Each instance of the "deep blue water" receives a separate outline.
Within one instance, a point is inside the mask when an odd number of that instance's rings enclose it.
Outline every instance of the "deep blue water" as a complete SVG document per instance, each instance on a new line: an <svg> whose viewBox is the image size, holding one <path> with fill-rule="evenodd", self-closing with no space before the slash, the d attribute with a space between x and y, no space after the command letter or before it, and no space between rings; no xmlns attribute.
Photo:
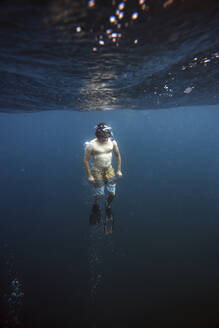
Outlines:
<svg viewBox="0 0 219 328"><path fill-rule="evenodd" d="M202 1L190 0L116 1L106 0L86 1L56 0L44 1L8 0L0 3L0 89L0 197L0 328L97 327L162 327L215 328L219 326L218 297L219 282L218 249L219 185L218 181L219 159L218 141L219 99L218 69L219 57L219 5L217 0ZM94 137L94 126L101 121L111 124L121 152L123 177L118 181L116 198L113 203L111 221L107 220L103 202L99 224L91 224L92 191L83 166L84 143ZM120 5L119 14L125 16L120 19L115 14ZM110 228L114 233L105 235Z"/></svg>
<svg viewBox="0 0 219 328"><path fill-rule="evenodd" d="M219 138L218 119L218 106L188 107L175 109L139 111L113 111L99 112L55 111L27 114L0 114L1 158L1 223L0 236L2 277L0 286L3 297L1 303L4 310L1 318L9 318L11 327L71 327L75 324L79 327L119 327L123 326L216 327L219 322L218 309L218 235L219 195L218 173L219 161L218 142ZM89 225L89 218L92 202L91 192L82 163L84 142L92 138L96 122L103 120L111 124L121 152L124 177L118 182L117 195L113 205L114 231L111 235L104 235L104 208L99 225ZM18 280L24 294L15 305L8 301L12 291L10 285L14 278Z"/></svg>

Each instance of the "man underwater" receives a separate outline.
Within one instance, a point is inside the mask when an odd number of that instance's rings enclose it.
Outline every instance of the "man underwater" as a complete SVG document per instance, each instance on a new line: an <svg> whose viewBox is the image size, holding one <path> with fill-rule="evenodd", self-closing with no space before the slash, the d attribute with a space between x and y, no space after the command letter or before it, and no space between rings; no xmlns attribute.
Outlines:
<svg viewBox="0 0 219 328"><path fill-rule="evenodd" d="M116 176L122 177L121 166L121 158L119 149L116 141L112 137L112 129L104 123L99 123L96 128L95 134L96 138L87 143L86 145L84 157L84 165L88 175L88 180L94 187L94 198L93 211L97 211L99 207L98 204L98 200L104 196L104 192L105 186L108 193L108 196L105 205L106 210L110 209L111 202L115 196L116 184ZM112 166L112 154L114 153L116 158L117 164L117 169L116 175L115 174L114 168ZM90 157L92 160L92 169L89 163Z"/></svg>

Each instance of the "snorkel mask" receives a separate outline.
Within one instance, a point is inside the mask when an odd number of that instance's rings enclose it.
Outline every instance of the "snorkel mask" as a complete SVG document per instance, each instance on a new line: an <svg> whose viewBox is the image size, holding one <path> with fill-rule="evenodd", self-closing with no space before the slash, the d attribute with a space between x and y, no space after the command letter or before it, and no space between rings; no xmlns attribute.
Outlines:
<svg viewBox="0 0 219 328"><path fill-rule="evenodd" d="M105 123L99 123L96 127L95 136L96 134L97 139L101 140L102 141L106 140L112 136L112 129L109 125L108 127Z"/></svg>

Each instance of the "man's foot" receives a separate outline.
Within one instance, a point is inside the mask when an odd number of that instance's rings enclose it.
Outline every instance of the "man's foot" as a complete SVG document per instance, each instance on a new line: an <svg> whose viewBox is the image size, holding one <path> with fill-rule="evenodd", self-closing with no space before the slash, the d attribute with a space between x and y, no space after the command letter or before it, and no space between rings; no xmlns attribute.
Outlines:
<svg viewBox="0 0 219 328"><path fill-rule="evenodd" d="M108 201L107 199L105 202L105 207L106 211L107 209L111 209L111 205Z"/></svg>
<svg viewBox="0 0 219 328"><path fill-rule="evenodd" d="M93 224L98 224L100 221L101 216L101 212L98 204L94 203L92 207L91 212L89 219L90 224L95 225Z"/></svg>
<svg viewBox="0 0 219 328"><path fill-rule="evenodd" d="M111 192L110 191L107 199L105 202L105 206L106 210L107 208L111 208L111 204L115 196L115 194Z"/></svg>
<svg viewBox="0 0 219 328"><path fill-rule="evenodd" d="M100 211L100 208L98 204L96 203L94 203L92 207L92 212L96 213Z"/></svg>
<svg viewBox="0 0 219 328"><path fill-rule="evenodd" d="M112 233L114 229L114 219L111 208L106 208L104 224L104 233L107 234L112 234Z"/></svg>

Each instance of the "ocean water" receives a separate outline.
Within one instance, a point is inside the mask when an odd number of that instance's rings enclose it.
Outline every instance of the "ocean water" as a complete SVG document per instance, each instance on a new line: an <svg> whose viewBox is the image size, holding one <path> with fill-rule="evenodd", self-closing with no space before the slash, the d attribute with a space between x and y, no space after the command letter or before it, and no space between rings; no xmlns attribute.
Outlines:
<svg viewBox="0 0 219 328"><path fill-rule="evenodd" d="M1 90L0 103L0 182L1 188L0 229L0 327L8 328L81 327L197 327L219 327L218 297L219 281L218 248L219 187L218 178L219 163L218 32L218 1L153 1L147 2L67 1L2 1L0 7L1 26L0 79ZM121 153L123 178L118 181L116 195L110 215L106 213L102 201L99 222L91 221L92 193L83 164L84 143L94 137L95 125L102 121L111 125Z"/></svg>
<svg viewBox="0 0 219 328"><path fill-rule="evenodd" d="M4 274L1 280L1 290L3 295L4 317L8 316L11 326L30 327L70 327L74 325L81 327L143 326L216 327L218 323L218 220L219 209L218 194L218 178L219 156L218 147L219 131L217 122L219 113L218 106L209 106L160 110L128 111L125 116L123 111L90 112L66 111L48 111L37 113L1 114L1 155L1 267ZM112 207L114 221L112 234L104 234L105 212L102 205L100 222L96 225L89 224L92 204L92 194L82 163L84 142L92 138L94 124L100 120L108 121L114 128L115 137L118 142L122 156L123 178L118 182L116 198ZM20 290L24 295L13 300L11 284L16 278L20 284Z"/></svg>
<svg viewBox="0 0 219 328"><path fill-rule="evenodd" d="M0 20L1 24L0 41L1 47L0 60L1 88L0 109L7 112L64 109L79 110L134 109L154 109L196 105L218 105L218 66L219 54L218 27L219 11L218 0L203 1L175 0L167 1L157 0L144 2L144 7L134 0L126 2L114 1L89 1L56 0L52 1L20 1L13 0L1 2ZM122 2L125 9L118 11L123 12L124 18L119 20L116 13ZM96 3L93 7L89 8L89 3ZM117 23L111 23L113 18Z"/></svg>

